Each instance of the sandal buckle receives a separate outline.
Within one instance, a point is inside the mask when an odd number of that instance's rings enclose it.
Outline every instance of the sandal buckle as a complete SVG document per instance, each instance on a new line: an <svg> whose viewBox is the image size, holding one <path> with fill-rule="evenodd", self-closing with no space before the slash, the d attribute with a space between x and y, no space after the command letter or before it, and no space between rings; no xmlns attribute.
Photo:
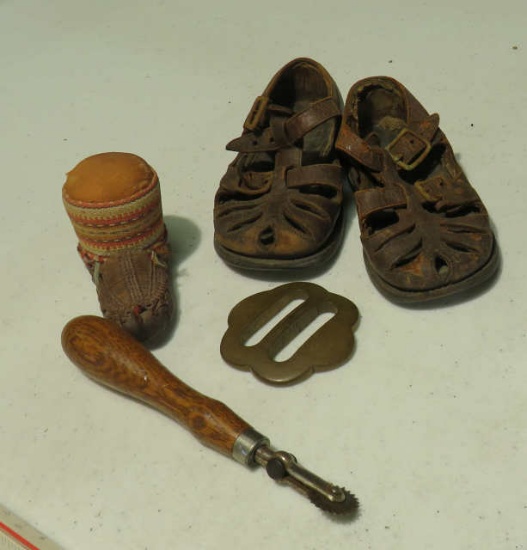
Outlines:
<svg viewBox="0 0 527 550"><path fill-rule="evenodd" d="M438 202L443 198L444 188L446 184L442 176L436 176L426 180L419 180L415 182L414 187L418 190L421 195L426 201L434 204Z"/></svg>
<svg viewBox="0 0 527 550"><path fill-rule="evenodd" d="M243 125L243 128L248 131L254 131L258 127L259 127L262 121L262 118L267 108L269 102L269 98L265 96L258 96L255 100L251 109Z"/></svg>
<svg viewBox="0 0 527 550"><path fill-rule="evenodd" d="M409 128L403 128L399 133L386 147L386 149L397 166L404 170L409 171L414 170L428 155L432 147L431 143Z"/></svg>

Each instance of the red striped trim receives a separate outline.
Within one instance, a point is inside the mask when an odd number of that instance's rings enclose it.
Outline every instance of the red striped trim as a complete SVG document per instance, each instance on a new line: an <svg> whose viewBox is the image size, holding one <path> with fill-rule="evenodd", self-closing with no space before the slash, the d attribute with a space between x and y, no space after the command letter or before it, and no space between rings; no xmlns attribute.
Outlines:
<svg viewBox="0 0 527 550"><path fill-rule="evenodd" d="M0 522L0 531L4 531L6 533L11 537L18 542L22 543L27 550L39 550L39 548L28 541L19 534L13 530L4 523Z"/></svg>
<svg viewBox="0 0 527 550"><path fill-rule="evenodd" d="M99 254L89 251L84 248L79 243L78 251L83 261L87 264L91 264L94 262L103 262L109 257L104 255ZM163 233L152 245L151 243L146 250L150 250L156 253L168 253L168 251L163 249L167 247L167 232L165 227Z"/></svg>
<svg viewBox="0 0 527 550"><path fill-rule="evenodd" d="M142 241L146 240L150 236L159 230L159 224L157 221L156 224L152 229L138 234L132 237L127 238L123 239L116 239L109 241L93 240L83 237L80 239L81 243L88 246L92 246L96 248L105 249L110 249L118 247L125 245L135 244ZM162 223L162 218L160 220Z"/></svg>
<svg viewBox="0 0 527 550"><path fill-rule="evenodd" d="M81 217L70 214L69 217L75 223L82 226L97 227L101 227L119 225L138 220L146 216L147 214L160 207L160 202L158 201L140 210L134 211L128 214L119 215L112 218L98 219L85 217Z"/></svg>

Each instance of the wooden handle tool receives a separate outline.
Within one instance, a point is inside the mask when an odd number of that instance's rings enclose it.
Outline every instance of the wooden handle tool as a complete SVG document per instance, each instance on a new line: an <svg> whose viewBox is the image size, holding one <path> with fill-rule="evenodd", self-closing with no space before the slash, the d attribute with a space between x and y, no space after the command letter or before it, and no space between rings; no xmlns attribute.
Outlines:
<svg viewBox="0 0 527 550"><path fill-rule="evenodd" d="M166 368L145 348L125 331L109 320L93 316L82 316L69 321L62 333L62 346L69 359L95 381L140 400L168 415L187 429L204 444L248 466L255 464L263 466L270 477L295 489L306 496L323 510L334 513L354 513L358 508L358 500L348 491L327 482L300 466L293 455L284 451L277 451L270 447L269 439L255 430L223 403L199 393L176 377Z"/></svg>

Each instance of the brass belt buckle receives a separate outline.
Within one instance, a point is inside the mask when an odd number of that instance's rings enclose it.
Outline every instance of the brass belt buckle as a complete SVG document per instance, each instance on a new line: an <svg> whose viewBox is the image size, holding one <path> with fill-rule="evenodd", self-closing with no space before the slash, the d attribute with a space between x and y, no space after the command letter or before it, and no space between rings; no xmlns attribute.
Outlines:
<svg viewBox="0 0 527 550"><path fill-rule="evenodd" d="M358 309L351 301L341 296L330 293L320 286L311 283L299 282L282 285L272 290L253 295L243 300L233 308L229 315L228 321L229 327L222 340L220 350L223 359L229 364L242 370L251 371L260 379L276 384L285 384L305 379L315 372L328 370L344 364L351 356L354 346L354 330L359 317ZM291 357L284 361L275 361L276 356L298 335L322 313L334 313L333 317L327 321L299 347ZM267 332L259 342L251 346L245 345L254 334L272 320L292 302L299 299L303 301Z"/></svg>

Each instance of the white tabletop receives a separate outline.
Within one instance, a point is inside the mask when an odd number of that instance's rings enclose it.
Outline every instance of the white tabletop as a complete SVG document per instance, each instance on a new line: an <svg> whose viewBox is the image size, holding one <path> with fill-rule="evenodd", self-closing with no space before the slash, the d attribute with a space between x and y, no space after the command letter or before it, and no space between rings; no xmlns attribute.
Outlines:
<svg viewBox="0 0 527 550"><path fill-rule="evenodd" d="M68 550L265 548L448 549L514 549L527 547L527 370L526 242L527 6L524 0L442 2L418 0L364 2L246 1L203 2L114 0L70 1L1 0L0 5L0 129L2 158L1 211L0 501ZM349 205L348 229L339 258L329 269L306 279L355 301L361 313L355 354L345 366L291 387L273 388L225 364L218 351L230 309L241 299L292 279L248 276L230 270L213 249L212 207L215 190L233 154L224 150L227 141L238 136L249 107L281 65L298 56L313 57L327 68L345 96L352 83L366 76L389 74L404 83L431 113L436 111L465 171L490 212L501 247L503 268L495 283L471 299L440 307L404 308L381 297L365 272L354 205ZM70 363L60 347L60 333L67 320L82 314L99 314L95 288L76 251L76 239L60 199L65 173L86 156L103 151L128 151L144 157L160 174L164 209L175 259L173 272L178 308L177 325L171 340L153 353L186 383L222 401L316 473L355 492L362 503L361 515L352 522L331 521L297 493L204 447L178 425L157 412L94 384Z"/></svg>

